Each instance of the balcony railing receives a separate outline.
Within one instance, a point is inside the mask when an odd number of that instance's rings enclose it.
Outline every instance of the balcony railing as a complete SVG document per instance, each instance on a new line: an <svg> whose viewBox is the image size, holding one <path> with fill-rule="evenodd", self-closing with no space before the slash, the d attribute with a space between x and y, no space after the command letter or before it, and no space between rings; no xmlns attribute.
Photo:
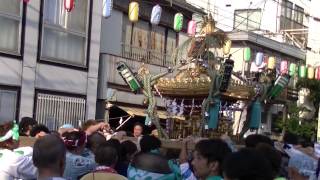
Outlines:
<svg viewBox="0 0 320 180"><path fill-rule="evenodd" d="M122 57L128 58L133 60L138 61L144 62L150 64L168 67L173 65L173 63L171 61L171 55L159 52L155 50L150 49L146 49L138 47L132 46L133 45L122 44Z"/></svg>

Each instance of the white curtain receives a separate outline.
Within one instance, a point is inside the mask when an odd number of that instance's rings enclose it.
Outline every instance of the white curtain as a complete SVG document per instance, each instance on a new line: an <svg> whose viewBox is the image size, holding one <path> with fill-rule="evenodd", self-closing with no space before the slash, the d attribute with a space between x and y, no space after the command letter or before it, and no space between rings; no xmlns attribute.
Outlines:
<svg viewBox="0 0 320 180"><path fill-rule="evenodd" d="M71 12L67 12L64 8L63 0L46 0L44 8L44 21L46 24L44 25L43 32L42 57L47 58L53 59L59 62L65 62L69 64L72 64L84 66L86 63L86 38L87 34L88 4L88 0L80 0L76 1L75 8ZM52 25L57 26L61 28L61 31L56 29L52 29ZM68 33L68 31L73 32L79 33L79 35ZM61 32L63 31L67 30L67 32Z"/></svg>
<svg viewBox="0 0 320 180"><path fill-rule="evenodd" d="M9 121L15 120L16 111L17 97L17 92L15 91L0 90L0 122Z"/></svg>

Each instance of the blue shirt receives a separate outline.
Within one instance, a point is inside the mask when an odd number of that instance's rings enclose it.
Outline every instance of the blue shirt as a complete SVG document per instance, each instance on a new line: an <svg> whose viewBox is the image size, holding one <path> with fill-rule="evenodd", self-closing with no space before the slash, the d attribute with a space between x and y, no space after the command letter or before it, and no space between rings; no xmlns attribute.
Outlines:
<svg viewBox="0 0 320 180"><path fill-rule="evenodd" d="M66 165L63 177L69 180L77 180L78 178L79 177L95 169L95 163L94 159L85 157L67 152L66 157Z"/></svg>

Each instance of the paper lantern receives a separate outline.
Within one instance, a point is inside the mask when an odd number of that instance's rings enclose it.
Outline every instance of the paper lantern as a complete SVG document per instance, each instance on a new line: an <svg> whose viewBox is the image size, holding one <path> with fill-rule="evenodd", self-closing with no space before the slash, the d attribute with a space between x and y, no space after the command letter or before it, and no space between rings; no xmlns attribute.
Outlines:
<svg viewBox="0 0 320 180"><path fill-rule="evenodd" d="M258 101L256 101L252 103L251 108L250 119L249 128L252 129L259 129L261 122L261 116L262 110L261 103Z"/></svg>
<svg viewBox="0 0 320 180"><path fill-rule="evenodd" d="M317 80L320 80L320 67L317 67L316 70L316 75L315 76Z"/></svg>
<svg viewBox="0 0 320 180"><path fill-rule="evenodd" d="M316 70L312 67L308 67L307 71L307 75L308 79L314 79L315 71Z"/></svg>
<svg viewBox="0 0 320 180"><path fill-rule="evenodd" d="M296 73L296 64L295 63L291 63L289 67L289 74L290 76L294 76Z"/></svg>
<svg viewBox="0 0 320 180"><path fill-rule="evenodd" d="M64 0L64 6L67 12L71 12L73 9L75 5L75 4L74 0Z"/></svg>
<svg viewBox="0 0 320 180"><path fill-rule="evenodd" d="M129 8L128 13L129 19L130 21L135 23L136 22L138 21L139 13L139 6L138 2L133 1L129 4Z"/></svg>
<svg viewBox="0 0 320 180"><path fill-rule="evenodd" d="M187 32L189 36L194 36L196 32L196 21L192 20L191 19L188 23L188 28Z"/></svg>
<svg viewBox="0 0 320 180"><path fill-rule="evenodd" d="M244 60L245 62L249 62L251 59L251 50L248 46L247 48L244 48Z"/></svg>
<svg viewBox="0 0 320 180"><path fill-rule="evenodd" d="M302 78L306 78L307 74L307 71L306 66L302 65L299 67L299 77Z"/></svg>
<svg viewBox="0 0 320 180"><path fill-rule="evenodd" d="M288 72L288 61L284 60L282 62L281 60L280 66L280 70L281 74L287 74Z"/></svg>
<svg viewBox="0 0 320 180"><path fill-rule="evenodd" d="M262 65L263 61L264 54L262 52L258 52L256 55L255 61L255 65L259 67L260 66Z"/></svg>
<svg viewBox="0 0 320 180"><path fill-rule="evenodd" d="M107 18L111 16L111 14L113 6L113 0L103 0L103 17Z"/></svg>
<svg viewBox="0 0 320 180"><path fill-rule="evenodd" d="M137 93L137 92L141 87L140 83L139 82L135 77L133 73L127 65L123 62L119 62L118 64L117 62L117 70L120 75L130 88L133 91L131 92Z"/></svg>
<svg viewBox="0 0 320 180"><path fill-rule="evenodd" d="M228 55L230 53L231 45L232 47L232 42L229 38L226 42L225 40L225 43L223 47L223 51L224 55Z"/></svg>
<svg viewBox="0 0 320 180"><path fill-rule="evenodd" d="M150 19L151 24L156 25L158 25L160 22L162 11L162 9L160 5L155 5L152 9L152 11Z"/></svg>
<svg viewBox="0 0 320 180"><path fill-rule="evenodd" d="M275 57L271 56L268 58L267 68L272 70L275 69L276 65L276 61Z"/></svg>
<svg viewBox="0 0 320 180"><path fill-rule="evenodd" d="M269 99L273 99L280 95L280 94L284 88L288 85L290 78L290 76L286 75L280 75L276 80L273 87L271 89L268 93L267 95Z"/></svg>
<svg viewBox="0 0 320 180"><path fill-rule="evenodd" d="M215 129L218 127L219 114L220 108L220 98L216 98L213 100L213 104L209 106L209 110L208 114L209 112L208 128Z"/></svg>
<svg viewBox="0 0 320 180"><path fill-rule="evenodd" d="M183 15L180 13L176 13L174 17L174 30L177 32L181 31L183 24Z"/></svg>

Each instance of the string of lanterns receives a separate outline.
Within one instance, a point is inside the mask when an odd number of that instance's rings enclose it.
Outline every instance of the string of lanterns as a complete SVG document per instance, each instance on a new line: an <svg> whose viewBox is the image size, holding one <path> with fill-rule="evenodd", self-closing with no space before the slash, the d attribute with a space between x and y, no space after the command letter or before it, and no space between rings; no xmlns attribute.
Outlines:
<svg viewBox="0 0 320 180"><path fill-rule="evenodd" d="M290 63L286 60L282 60L280 63L280 71L281 75L288 74L292 76L298 75L299 78L303 78L314 79L320 80L320 67L316 67L316 68L311 66L301 65L298 67L296 63ZM257 52L254 61L255 66L260 67L265 63L266 63L267 67L267 69L273 70L277 67L277 62L276 57L272 56L267 57L261 52ZM251 61L251 59L252 53L250 48L248 47L247 47L243 49L243 60L247 63Z"/></svg>

